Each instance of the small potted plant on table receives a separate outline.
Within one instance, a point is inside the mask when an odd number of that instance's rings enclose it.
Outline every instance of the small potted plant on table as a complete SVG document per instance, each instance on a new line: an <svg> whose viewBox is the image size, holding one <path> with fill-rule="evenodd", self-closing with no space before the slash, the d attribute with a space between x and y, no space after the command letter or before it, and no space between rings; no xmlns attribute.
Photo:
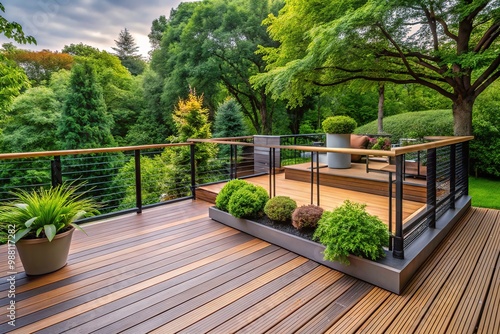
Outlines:
<svg viewBox="0 0 500 334"><path fill-rule="evenodd" d="M76 193L80 189L72 183L65 183L58 186L47 189L42 188L31 192L20 190L13 194L16 198L13 202L0 206L0 221L2 229L8 232L8 243L15 243L26 274L31 275L39 275L55 271L66 265L72 236L75 228L82 229L74 222L83 217L93 215L97 213L98 204L92 199L83 197L85 193Z"/></svg>

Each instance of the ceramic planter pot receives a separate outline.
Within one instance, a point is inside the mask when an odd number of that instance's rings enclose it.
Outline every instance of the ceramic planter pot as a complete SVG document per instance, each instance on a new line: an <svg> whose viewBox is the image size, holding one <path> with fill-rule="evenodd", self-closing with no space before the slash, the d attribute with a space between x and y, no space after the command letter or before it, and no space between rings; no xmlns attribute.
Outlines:
<svg viewBox="0 0 500 334"><path fill-rule="evenodd" d="M23 266L27 275L41 275L55 271L65 266L67 262L72 235L74 231L74 228L60 234L57 234L50 243L46 238L32 239L21 239L16 243L16 247Z"/></svg>
<svg viewBox="0 0 500 334"><path fill-rule="evenodd" d="M331 168L343 169L351 167L351 155L342 153L334 153L328 152L327 157L328 167ZM350 134L327 134L327 148L350 148Z"/></svg>

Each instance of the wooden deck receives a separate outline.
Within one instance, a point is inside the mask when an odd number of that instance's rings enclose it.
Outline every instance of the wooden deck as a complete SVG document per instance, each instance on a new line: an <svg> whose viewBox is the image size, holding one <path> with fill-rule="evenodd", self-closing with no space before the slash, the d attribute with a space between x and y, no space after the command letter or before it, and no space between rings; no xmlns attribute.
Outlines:
<svg viewBox="0 0 500 334"><path fill-rule="evenodd" d="M118 332L133 333L206 333L294 333L500 333L500 211L474 208L460 221L418 272L402 295L396 295L320 265L297 255L210 220L207 215L208 203L201 201L185 201L144 211L141 215L129 214L85 227L88 235L75 231L68 265L57 272L39 277L26 277L20 267L16 279L15 299L7 298L8 285L4 277L1 282L2 298L0 332L25 333L114 333ZM16 328L7 324L7 304L14 299L16 307ZM0 269L7 273L6 248L2 245Z"/></svg>
<svg viewBox="0 0 500 334"><path fill-rule="evenodd" d="M371 214L377 216L388 225L389 209L389 197L345 189L320 184L320 206L327 210L331 210L341 205L346 199L367 204L366 210ZM295 180L287 179L285 173L276 174L276 195L289 196L297 202L298 206L311 204L311 190L310 183ZM220 183L202 187L197 189L197 197L211 203L215 203L215 197L226 183ZM423 208L423 203L407 200L403 200L403 218L404 220ZM269 176L265 175L246 179L245 180L263 187L269 191ZM314 196L313 203L317 205L316 189L316 185L314 185ZM378 177L382 176L386 179L388 178L383 176L372 172ZM393 198L393 211L395 207L395 201ZM393 215L393 224L395 224L395 219ZM384 187L388 188L387 182Z"/></svg>

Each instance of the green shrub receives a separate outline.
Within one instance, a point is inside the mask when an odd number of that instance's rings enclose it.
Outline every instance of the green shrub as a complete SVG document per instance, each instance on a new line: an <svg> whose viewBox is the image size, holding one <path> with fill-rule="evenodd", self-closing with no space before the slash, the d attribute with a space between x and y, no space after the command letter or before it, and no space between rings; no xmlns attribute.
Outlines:
<svg viewBox="0 0 500 334"><path fill-rule="evenodd" d="M294 200L289 197L285 196L277 196L270 199L266 204L264 208L264 212L270 219L274 221L285 222L290 220L293 212L297 208L297 204Z"/></svg>
<svg viewBox="0 0 500 334"><path fill-rule="evenodd" d="M476 177L479 176L492 176L497 178L500 177L500 127L487 120L477 116L473 121L473 128L474 140L470 142L470 153L471 169Z"/></svg>
<svg viewBox="0 0 500 334"><path fill-rule="evenodd" d="M217 196L216 199L215 203L217 208L223 211L229 212L228 211L228 205L231 197L233 193L248 184L248 182L242 180L236 179L229 181L221 190Z"/></svg>
<svg viewBox="0 0 500 334"><path fill-rule="evenodd" d="M332 116L325 119L322 123L322 127L325 133L334 134L350 134L356 129L357 125L356 121L352 118L348 116Z"/></svg>
<svg viewBox="0 0 500 334"><path fill-rule="evenodd" d="M307 205L297 208L292 214L292 224L296 229L300 230L304 228L316 228L318 222L321 218L324 211L321 207L314 205Z"/></svg>
<svg viewBox="0 0 500 334"><path fill-rule="evenodd" d="M235 217L240 218L247 218L258 217L263 214L263 210L269 198L267 191L262 187L247 183L247 184L235 191L231 196L228 205L228 212Z"/></svg>
<svg viewBox="0 0 500 334"><path fill-rule="evenodd" d="M324 260L337 261L344 264L349 264L348 255L351 254L375 260L385 255L383 247L388 245L389 237L388 227L377 217L369 214L365 211L366 205L345 200L342 206L338 207L332 211L325 211L322 216L313 237L326 247L324 254Z"/></svg>
<svg viewBox="0 0 500 334"><path fill-rule="evenodd" d="M409 112L384 118L383 122L384 126L384 132L391 135L391 141L396 144L400 138L421 138L427 136L453 136L453 116L451 110L428 110L430 111ZM376 134L378 129L376 120L355 129L354 133L359 134Z"/></svg>

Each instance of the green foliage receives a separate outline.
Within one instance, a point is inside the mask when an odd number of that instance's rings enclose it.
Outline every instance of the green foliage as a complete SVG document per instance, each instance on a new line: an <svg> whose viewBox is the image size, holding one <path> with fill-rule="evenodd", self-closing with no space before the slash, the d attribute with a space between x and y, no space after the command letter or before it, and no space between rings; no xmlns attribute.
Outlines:
<svg viewBox="0 0 500 334"><path fill-rule="evenodd" d="M500 192L497 190L500 189L500 179L489 179L485 178L469 177L469 193L472 199L472 205L475 207L491 208L492 209L500 210Z"/></svg>
<svg viewBox="0 0 500 334"><path fill-rule="evenodd" d="M3 141L1 149L4 152L27 152L56 150L57 146L54 138L56 138L57 126L61 114L60 110L61 106L52 90L45 87L36 87L28 90L14 100L11 110L4 126L3 135Z"/></svg>
<svg viewBox="0 0 500 334"><path fill-rule="evenodd" d="M385 256L383 246L388 246L389 238L389 234L387 226L377 217L367 213L365 204L356 203L345 200L342 206L338 207L332 211L325 211L322 216L313 237L326 247L324 254L325 260L336 261L349 265L348 255L352 254L356 256L361 256L372 260L376 260L381 257Z"/></svg>
<svg viewBox="0 0 500 334"><path fill-rule="evenodd" d="M19 96L23 90L30 87L30 82L24 71L13 61L6 58L0 53L0 126L3 119L15 97Z"/></svg>
<svg viewBox="0 0 500 334"><path fill-rule="evenodd" d="M265 205L269 199L267 191L262 187L251 184L247 184L234 192L231 196L228 205L228 212L236 218L250 218L262 216Z"/></svg>
<svg viewBox="0 0 500 334"><path fill-rule="evenodd" d="M60 124L57 132L61 139L61 148L66 149L81 149L113 146L115 144L110 130L112 121L106 110L106 105L102 93L102 89L98 83L94 68L88 63L75 65L72 70L68 95L64 108Z"/></svg>
<svg viewBox="0 0 500 334"><path fill-rule="evenodd" d="M292 216L292 224L295 228L299 230L309 228L315 229L318 223L321 218L324 211L321 207L314 205L303 205L293 211Z"/></svg>
<svg viewBox="0 0 500 334"><path fill-rule="evenodd" d="M478 117L473 120L473 128L474 140L470 142L470 156L471 168L476 177L479 176L489 176L500 177L500 123L496 126L489 121L481 117Z"/></svg>
<svg viewBox="0 0 500 334"><path fill-rule="evenodd" d="M0 16L0 34L2 34L6 37L14 40L18 43L25 44L27 43L32 44L36 44L36 39L32 36L26 36L23 30L21 25L15 22L10 22L1 15ZM4 5L0 2L0 11L5 13L5 9Z"/></svg>
<svg viewBox="0 0 500 334"><path fill-rule="evenodd" d="M384 118L384 131L389 134L392 142L397 143L400 138L422 138L426 136L449 136L453 135L453 118L451 110L428 110L430 111L409 112ZM357 128L354 132L357 134L373 134L377 133L377 122L375 121Z"/></svg>
<svg viewBox="0 0 500 334"><path fill-rule="evenodd" d="M219 106L218 110L215 116L214 127L214 138L238 137L247 135L241 110L241 106L234 99L230 99ZM219 145L219 155L222 157L230 157L230 145ZM239 153L241 153L241 147L238 147Z"/></svg>
<svg viewBox="0 0 500 334"><path fill-rule="evenodd" d="M235 179L228 182L227 182L217 195L215 204L220 210L228 212L229 208L228 210L229 201L233 193L248 184L245 180Z"/></svg>
<svg viewBox="0 0 500 334"><path fill-rule="evenodd" d="M166 193L167 189L167 183L169 180L169 173L171 168L160 154L153 157L141 156L140 160L141 168L141 184L142 204L146 205L158 203L162 200L162 195ZM124 195L120 202L119 209L123 210L136 207L135 165L135 159L132 158L120 169L117 175L113 180L112 186L116 193Z"/></svg>
<svg viewBox="0 0 500 334"><path fill-rule="evenodd" d="M8 203L0 207L0 219L2 230L7 229L9 225L14 225L16 230L15 241L24 238L46 238L51 242L57 233L64 232L67 228L71 226L79 228L74 222L80 218L98 213L97 209L98 205L90 198L84 198L85 193L79 192L79 187L71 183L66 183L59 186L48 189L41 188L37 191L28 192L24 190L19 190L15 193L16 199L14 202Z"/></svg>
<svg viewBox="0 0 500 334"><path fill-rule="evenodd" d="M315 0L309 1L289 0L277 16L271 15L265 20L270 36L280 44L269 47L262 47L259 51L268 64L266 73L260 73L250 79L258 87L265 87L267 92L271 92L274 98L289 100L291 105L300 105L306 97L329 91L331 87L357 81L368 83L387 82L403 85L414 84L425 86L452 102L455 118L454 130L456 135L470 135L472 127L471 116L474 99L498 78L498 50L500 39L497 31L499 3L488 1L463 2L459 1L347 1L339 0L327 1ZM438 19L439 23L428 19L430 13Z"/></svg>
<svg viewBox="0 0 500 334"><path fill-rule="evenodd" d="M327 118L322 122L322 126L325 133L332 134L350 134L356 129L357 125L356 121L352 118L348 116L332 116Z"/></svg>
<svg viewBox="0 0 500 334"><path fill-rule="evenodd" d="M268 200L264 208L264 212L271 220L281 222L285 222L290 220L294 211L297 207L296 201L286 196L277 196Z"/></svg>
<svg viewBox="0 0 500 334"><path fill-rule="evenodd" d="M231 1L219 0L206 1L180 4L178 8L172 11L166 23L160 46L152 55L151 67L159 74L163 81L162 101L166 109L170 110L179 98L185 99L189 86L195 87L199 93L203 93L207 105L212 110L229 95L235 98L240 104L244 115L250 122L256 133L270 133L272 120L273 109L277 104L266 96L262 89L254 89L248 82L250 75L265 71L266 65L261 56L255 53L259 45L269 46L274 45L261 22L271 12L276 13L282 5L281 1L258 0L254 1L238 0Z"/></svg>
<svg viewBox="0 0 500 334"><path fill-rule="evenodd" d="M133 37L130 33L126 27L125 29L120 32L118 40L115 40L116 47L112 47L118 57L121 61L122 65L127 68L132 75L139 75L143 73L146 67L145 62L141 58L141 57L138 53L139 48L136 43Z"/></svg>

